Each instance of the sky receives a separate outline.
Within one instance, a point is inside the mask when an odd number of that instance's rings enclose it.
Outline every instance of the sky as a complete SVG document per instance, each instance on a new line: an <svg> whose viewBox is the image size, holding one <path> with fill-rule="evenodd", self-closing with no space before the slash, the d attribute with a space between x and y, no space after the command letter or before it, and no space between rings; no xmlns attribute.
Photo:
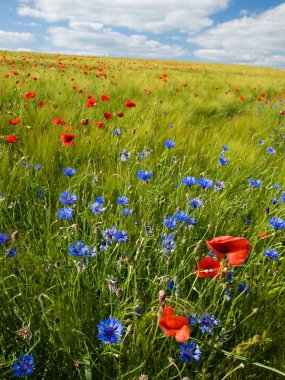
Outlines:
<svg viewBox="0 0 285 380"><path fill-rule="evenodd" d="M106 56L202 62L212 62L285 68L285 2L276 0L104 0L0 0L0 49L7 50L98 56Z"/></svg>

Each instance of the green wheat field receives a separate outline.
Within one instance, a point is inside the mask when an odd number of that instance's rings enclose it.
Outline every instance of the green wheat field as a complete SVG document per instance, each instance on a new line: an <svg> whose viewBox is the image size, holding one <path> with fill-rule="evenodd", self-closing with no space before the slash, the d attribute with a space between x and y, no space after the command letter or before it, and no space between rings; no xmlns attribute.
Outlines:
<svg viewBox="0 0 285 380"><path fill-rule="evenodd" d="M279 379L285 377L285 275L285 139L285 72L277 69L183 62L51 55L2 51L0 57L0 291L1 310L0 327L0 378L56 379L199 380ZM229 242L214 249L212 239L226 236ZM178 338L182 329L186 337Z"/></svg>

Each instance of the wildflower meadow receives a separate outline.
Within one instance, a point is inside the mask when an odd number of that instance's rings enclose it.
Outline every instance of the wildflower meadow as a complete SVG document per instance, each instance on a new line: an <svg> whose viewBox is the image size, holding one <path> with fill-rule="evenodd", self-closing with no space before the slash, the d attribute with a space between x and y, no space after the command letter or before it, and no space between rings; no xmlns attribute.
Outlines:
<svg viewBox="0 0 285 380"><path fill-rule="evenodd" d="M2 51L0 57L0 286L1 315L0 320L0 379L51 379L202 380L277 379L285 377L285 309L284 302L285 280L285 103L285 72L277 69L168 61L51 55Z"/></svg>

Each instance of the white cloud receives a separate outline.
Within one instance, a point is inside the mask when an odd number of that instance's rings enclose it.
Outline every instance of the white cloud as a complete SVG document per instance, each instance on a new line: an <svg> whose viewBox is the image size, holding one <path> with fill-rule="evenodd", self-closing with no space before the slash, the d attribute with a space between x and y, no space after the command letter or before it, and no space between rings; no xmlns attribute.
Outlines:
<svg viewBox="0 0 285 380"><path fill-rule="evenodd" d="M0 41L6 44L15 44L32 41L34 38L34 36L30 33L26 33L6 31L0 30Z"/></svg>
<svg viewBox="0 0 285 380"><path fill-rule="evenodd" d="M89 24L87 28L83 28L79 23L71 23L72 27L68 28L60 27L52 27L48 28L48 33L47 40L55 47L68 48L70 53L77 54L100 55L106 56L135 57L160 58L172 58L181 56L186 53L182 47L174 45L167 45L163 44L158 41L149 39L145 36L135 34L128 36L114 31L110 28L103 28L98 25Z"/></svg>
<svg viewBox="0 0 285 380"><path fill-rule="evenodd" d="M205 31L194 37L188 38L188 42L195 43L202 48L194 51L195 55L201 58L206 59L236 63L243 63L269 66L271 65L280 66L284 65L285 49L284 37L285 35L285 3L257 15L235 19L218 25Z"/></svg>
<svg viewBox="0 0 285 380"><path fill-rule="evenodd" d="M213 24L209 16L219 11L226 9L231 0L186 0L143 0L113 0L109 1L103 0L86 0L82 2L78 0L31 0L29 4L21 4L17 9L19 15L41 18L51 22L63 21L97 23L106 25L112 27L125 27L138 32L143 32L162 33L172 31L191 32L200 30Z"/></svg>
<svg viewBox="0 0 285 380"><path fill-rule="evenodd" d="M15 24L20 26L35 27L39 27L42 25L34 22L18 22Z"/></svg>

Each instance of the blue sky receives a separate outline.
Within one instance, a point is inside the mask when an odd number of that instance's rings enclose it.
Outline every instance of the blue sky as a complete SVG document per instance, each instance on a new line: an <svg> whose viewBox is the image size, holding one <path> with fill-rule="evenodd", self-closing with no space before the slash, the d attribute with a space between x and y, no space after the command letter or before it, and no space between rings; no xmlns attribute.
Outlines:
<svg viewBox="0 0 285 380"><path fill-rule="evenodd" d="M285 2L276 0L167 0L92 0L79 1L75 0L2 0L0 4L0 49L46 52L55 52L65 54L149 58L241 64L285 68Z"/></svg>

